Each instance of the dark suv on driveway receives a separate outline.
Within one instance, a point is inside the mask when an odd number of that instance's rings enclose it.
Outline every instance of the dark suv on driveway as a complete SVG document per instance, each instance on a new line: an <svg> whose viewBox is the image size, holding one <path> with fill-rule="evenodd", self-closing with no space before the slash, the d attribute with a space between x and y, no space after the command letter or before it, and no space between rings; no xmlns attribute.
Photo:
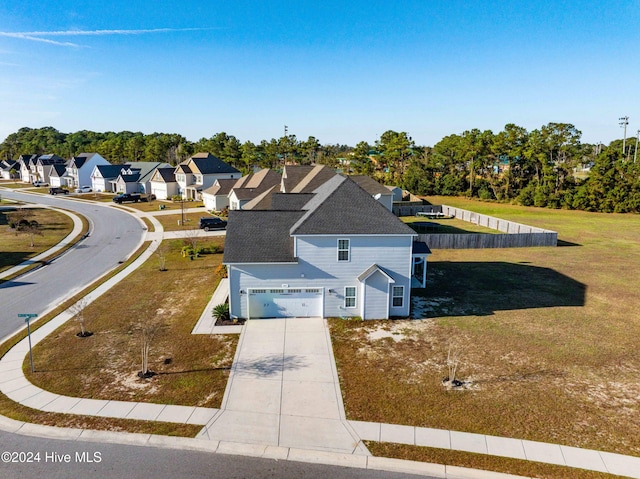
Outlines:
<svg viewBox="0 0 640 479"><path fill-rule="evenodd" d="M199 223L199 228L205 230L205 231L226 229L227 222L218 217L201 217Z"/></svg>

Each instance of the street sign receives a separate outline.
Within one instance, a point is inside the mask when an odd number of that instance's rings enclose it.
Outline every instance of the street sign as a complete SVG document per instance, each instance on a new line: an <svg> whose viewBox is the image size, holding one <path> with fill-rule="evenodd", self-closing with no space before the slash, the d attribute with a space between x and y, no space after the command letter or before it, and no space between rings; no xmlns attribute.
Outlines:
<svg viewBox="0 0 640 479"><path fill-rule="evenodd" d="M32 374L34 371L34 367L32 351L31 337L30 324L30 319L38 316L38 314L30 313L19 313L17 317L24 318L26 323L27 323L29 350L31 370Z"/></svg>
<svg viewBox="0 0 640 479"><path fill-rule="evenodd" d="M29 322L29 320L33 318L38 316L38 314L28 313L22 313L18 314L18 317L23 318L25 318L25 322Z"/></svg>

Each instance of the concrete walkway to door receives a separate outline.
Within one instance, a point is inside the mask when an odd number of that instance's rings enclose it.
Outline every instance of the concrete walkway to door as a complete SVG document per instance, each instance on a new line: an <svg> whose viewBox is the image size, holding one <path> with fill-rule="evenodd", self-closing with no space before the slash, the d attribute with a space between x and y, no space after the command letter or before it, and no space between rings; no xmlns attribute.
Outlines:
<svg viewBox="0 0 640 479"><path fill-rule="evenodd" d="M369 454L350 424L346 421L328 329L323 318L285 318L248 321L241 336L220 411L199 434L197 438L214 440L319 450L351 454Z"/></svg>

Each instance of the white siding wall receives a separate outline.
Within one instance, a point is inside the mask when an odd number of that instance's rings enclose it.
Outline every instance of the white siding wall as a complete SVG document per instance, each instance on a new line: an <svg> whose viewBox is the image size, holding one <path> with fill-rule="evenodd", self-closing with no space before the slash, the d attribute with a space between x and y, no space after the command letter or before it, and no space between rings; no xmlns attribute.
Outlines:
<svg viewBox="0 0 640 479"><path fill-rule="evenodd" d="M238 292L252 288L281 288L285 284L293 288L324 288L325 297L324 312L325 316L358 316L362 314L362 289L357 277L375 262L394 279L397 286L405 286L405 307L394 309L391 314L399 316L409 316L409 302L412 238L407 236L401 237L350 237L346 236L336 237L304 236L296 238L298 263L288 264L271 264L233 265L230 269L229 279L231 307L231 314L241 318L246 317L247 295ZM350 240L351 257L349 262L337 262L337 242L338 238ZM344 308L344 288L348 286L357 287L356 308ZM389 317L388 303L381 306L379 314L372 312L370 317Z"/></svg>

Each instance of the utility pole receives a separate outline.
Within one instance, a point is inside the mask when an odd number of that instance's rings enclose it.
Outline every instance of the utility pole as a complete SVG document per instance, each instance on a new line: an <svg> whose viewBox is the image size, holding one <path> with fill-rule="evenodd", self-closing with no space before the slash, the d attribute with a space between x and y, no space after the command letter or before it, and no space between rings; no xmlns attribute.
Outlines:
<svg viewBox="0 0 640 479"><path fill-rule="evenodd" d="M629 118L628 116L624 116L624 117L619 118L620 122L619 125L624 128L623 146L622 153L623 151L623 156L624 156L626 149L626 132Z"/></svg>
<svg viewBox="0 0 640 479"><path fill-rule="evenodd" d="M640 138L640 129L638 130L637 131L636 142L634 154L634 164L635 164L637 159L638 145Z"/></svg>

